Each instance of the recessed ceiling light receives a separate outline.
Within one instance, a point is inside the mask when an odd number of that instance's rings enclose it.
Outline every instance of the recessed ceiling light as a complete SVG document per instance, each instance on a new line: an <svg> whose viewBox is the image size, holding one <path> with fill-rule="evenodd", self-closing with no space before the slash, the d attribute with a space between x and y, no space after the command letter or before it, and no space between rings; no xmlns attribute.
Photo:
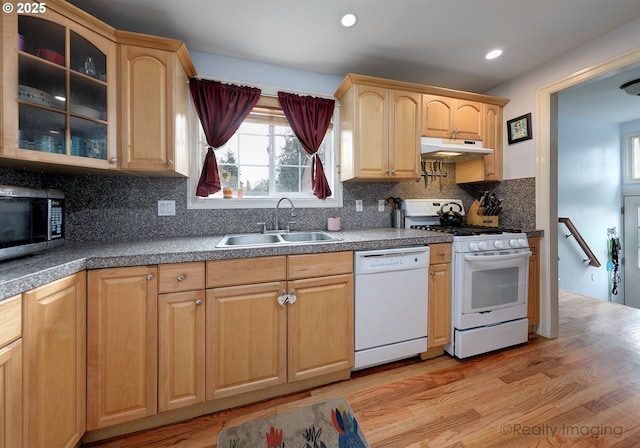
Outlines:
<svg viewBox="0 0 640 448"><path fill-rule="evenodd" d="M350 27L354 26L357 21L357 15L354 13L347 13L342 16L341 21L342 26L346 27Z"/></svg>
<svg viewBox="0 0 640 448"><path fill-rule="evenodd" d="M495 49L486 54L485 58L488 60L490 60L494 59L498 57L502 54L502 50L500 49Z"/></svg>

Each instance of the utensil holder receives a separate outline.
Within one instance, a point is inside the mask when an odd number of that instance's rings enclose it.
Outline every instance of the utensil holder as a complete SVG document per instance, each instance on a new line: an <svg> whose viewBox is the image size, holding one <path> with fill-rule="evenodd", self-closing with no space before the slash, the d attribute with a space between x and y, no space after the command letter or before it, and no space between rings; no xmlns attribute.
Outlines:
<svg viewBox="0 0 640 448"><path fill-rule="evenodd" d="M479 201L475 200L469 210L466 217L467 221L467 224L471 225L491 227L499 227L499 217L497 216L479 215Z"/></svg>
<svg viewBox="0 0 640 448"><path fill-rule="evenodd" d="M405 226L405 217L404 210L402 209L395 209L393 210L392 211L392 227L395 228L404 228Z"/></svg>

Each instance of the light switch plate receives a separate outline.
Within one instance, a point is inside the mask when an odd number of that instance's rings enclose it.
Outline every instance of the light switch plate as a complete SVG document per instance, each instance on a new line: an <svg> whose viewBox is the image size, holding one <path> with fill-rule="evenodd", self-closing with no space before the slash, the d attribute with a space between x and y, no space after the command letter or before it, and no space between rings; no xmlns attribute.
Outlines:
<svg viewBox="0 0 640 448"><path fill-rule="evenodd" d="M158 203L158 216L175 216L176 212L175 211L175 200L159 200Z"/></svg>
<svg viewBox="0 0 640 448"><path fill-rule="evenodd" d="M356 208L356 212L362 212L363 210L363 201L361 200L356 200L355 203Z"/></svg>
<svg viewBox="0 0 640 448"><path fill-rule="evenodd" d="M378 211L380 212L384 212L385 210L385 200L383 199L378 199Z"/></svg>

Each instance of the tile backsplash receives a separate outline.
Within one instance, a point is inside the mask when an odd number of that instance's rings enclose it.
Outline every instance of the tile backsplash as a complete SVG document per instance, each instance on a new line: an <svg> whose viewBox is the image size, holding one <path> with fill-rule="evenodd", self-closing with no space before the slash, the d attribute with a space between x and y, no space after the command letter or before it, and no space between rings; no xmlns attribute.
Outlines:
<svg viewBox="0 0 640 448"><path fill-rule="evenodd" d="M66 239L71 240L106 241L175 237L216 235L259 231L258 222L266 222L273 227L274 209L187 210L187 180L182 178L117 176L70 175L39 173L0 168L0 184L40 188L57 188L65 193ZM384 213L378 211L377 200L391 196L405 198L462 198L467 211L473 201L485 190L495 190L497 197L505 199L505 206L500 218L500 226L528 229L535 229L535 178L516 179L493 183L459 185L455 184L455 164L444 164L447 176L436 180L430 179L426 188L423 180L397 183L367 182L349 182L343 184L343 208L297 208L296 226L292 230L311 230L326 229L327 218L336 215L342 216L342 228L346 230L391 226L391 215L388 204ZM157 200L176 200L176 216L157 217ZM355 202L358 198L363 201L363 212L355 212Z"/></svg>

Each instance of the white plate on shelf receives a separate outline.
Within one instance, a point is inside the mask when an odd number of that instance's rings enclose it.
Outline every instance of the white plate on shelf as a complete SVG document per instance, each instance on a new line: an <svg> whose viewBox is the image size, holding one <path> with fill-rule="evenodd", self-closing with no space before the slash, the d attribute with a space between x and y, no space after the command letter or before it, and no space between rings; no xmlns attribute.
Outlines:
<svg viewBox="0 0 640 448"><path fill-rule="evenodd" d="M95 119L100 119L102 115L100 111L85 106L75 105L71 105L70 111L75 114L84 116Z"/></svg>
<svg viewBox="0 0 640 448"><path fill-rule="evenodd" d="M53 100L51 96L47 93L39 89L28 86L23 85L19 85L18 92L19 99L25 101L30 102L36 104L47 106L51 106Z"/></svg>

